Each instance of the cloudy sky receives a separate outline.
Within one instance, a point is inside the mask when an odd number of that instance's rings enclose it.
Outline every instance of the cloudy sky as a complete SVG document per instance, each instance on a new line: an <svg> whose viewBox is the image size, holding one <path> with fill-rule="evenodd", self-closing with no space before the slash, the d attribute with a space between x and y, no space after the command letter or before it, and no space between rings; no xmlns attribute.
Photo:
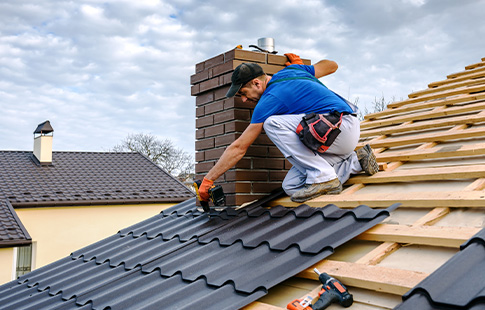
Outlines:
<svg viewBox="0 0 485 310"><path fill-rule="evenodd" d="M360 106L371 106L375 98L402 99L412 92L426 88L428 83L445 79L446 75L464 70L464 66L480 62L485 55L485 24L483 20L485 0L242 0L238 1L216 0L79 0L75 1L49 0L0 0L0 150L32 150L33 131L39 123L49 119L54 129L54 151L107 151L131 133L149 133L162 139L169 138L179 147L190 153L194 152L195 126L195 98L190 96L190 76L195 73L195 64L227 51L240 44L246 49L263 37L274 37L279 55L291 51L315 62L325 58L335 60L340 66L335 75L322 79L326 85L352 101L358 100Z"/></svg>

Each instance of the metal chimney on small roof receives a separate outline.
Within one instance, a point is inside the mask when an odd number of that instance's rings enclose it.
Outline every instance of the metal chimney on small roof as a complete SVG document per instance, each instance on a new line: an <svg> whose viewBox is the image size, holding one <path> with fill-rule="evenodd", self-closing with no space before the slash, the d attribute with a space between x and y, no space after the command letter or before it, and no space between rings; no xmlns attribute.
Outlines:
<svg viewBox="0 0 485 310"><path fill-rule="evenodd" d="M34 132L34 149L33 153L36 158L40 163L42 165L47 165L52 163L52 152L53 128L48 120L38 125L38 126Z"/></svg>

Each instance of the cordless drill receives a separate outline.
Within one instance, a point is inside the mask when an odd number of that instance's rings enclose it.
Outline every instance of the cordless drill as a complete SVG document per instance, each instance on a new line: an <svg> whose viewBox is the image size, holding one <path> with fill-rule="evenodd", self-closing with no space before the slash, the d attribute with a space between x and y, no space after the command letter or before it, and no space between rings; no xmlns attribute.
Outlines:
<svg viewBox="0 0 485 310"><path fill-rule="evenodd" d="M219 206L225 204L225 196L222 187L219 185L215 186L212 186L208 191L208 192L210 199L215 206ZM193 184L198 198L205 213L210 211L209 205L209 202L205 201L202 201L199 194L199 189L202 182L201 180L196 180Z"/></svg>
<svg viewBox="0 0 485 310"><path fill-rule="evenodd" d="M312 306L308 301L308 297L302 300L295 300L287 305L287 309L292 310L321 310L325 309L330 305L335 302L339 303L342 307L350 307L353 303L353 296L348 291L344 285L340 282L326 273L321 273L315 268L314 270L317 274L322 285L322 289L319 293L319 298Z"/></svg>

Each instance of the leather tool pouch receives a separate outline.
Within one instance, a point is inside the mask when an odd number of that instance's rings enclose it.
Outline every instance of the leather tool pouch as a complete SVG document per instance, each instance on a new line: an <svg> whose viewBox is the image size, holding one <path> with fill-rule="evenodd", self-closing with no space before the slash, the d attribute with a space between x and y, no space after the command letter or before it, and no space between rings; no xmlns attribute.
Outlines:
<svg viewBox="0 0 485 310"><path fill-rule="evenodd" d="M315 152L322 153L328 150L328 149L340 133L341 132L339 128L341 124L343 113L332 113L328 115L317 114L315 113L311 113L304 116L301 121L296 130L302 143Z"/></svg>

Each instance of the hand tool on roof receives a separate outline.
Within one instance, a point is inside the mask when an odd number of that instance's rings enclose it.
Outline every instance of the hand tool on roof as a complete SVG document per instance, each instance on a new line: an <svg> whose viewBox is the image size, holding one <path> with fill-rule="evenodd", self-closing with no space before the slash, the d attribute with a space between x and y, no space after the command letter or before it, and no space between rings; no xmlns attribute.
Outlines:
<svg viewBox="0 0 485 310"><path fill-rule="evenodd" d="M303 299L295 300L287 305L287 309L292 310L321 310L325 309L333 303L337 303L344 307L350 307L353 303L353 296L349 293L347 289L341 282L325 273L320 273L318 269L314 268L315 273L319 276L319 280L322 284L322 288L318 295L320 296L317 301L313 305L308 301L309 296Z"/></svg>
<svg viewBox="0 0 485 310"><path fill-rule="evenodd" d="M225 204L225 196L222 187L219 185L215 186L213 185L208 191L209 195L209 199L214 205L215 206L220 206L224 204ZM198 198L205 213L210 211L209 202L207 201L202 200L199 193L199 189L203 181L199 180L195 180L193 184Z"/></svg>

